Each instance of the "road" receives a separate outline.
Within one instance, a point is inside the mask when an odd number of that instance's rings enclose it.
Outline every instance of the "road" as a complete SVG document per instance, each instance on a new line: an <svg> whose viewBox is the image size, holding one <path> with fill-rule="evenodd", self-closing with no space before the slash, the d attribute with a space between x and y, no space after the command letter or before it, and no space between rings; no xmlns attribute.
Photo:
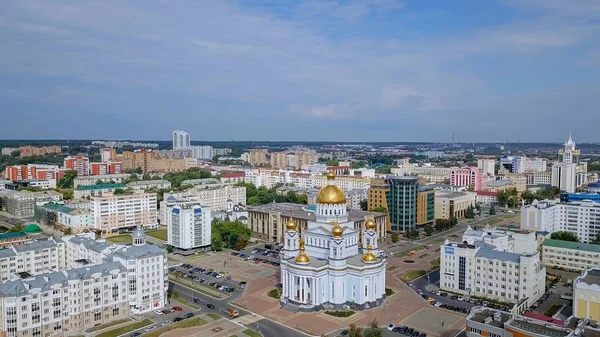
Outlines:
<svg viewBox="0 0 600 337"><path fill-rule="evenodd" d="M306 337L307 335L297 330L285 326L243 309L235 307L240 312L240 317L248 316L256 320L250 323L242 324L246 327L259 332L265 337L277 337L281 336L290 337ZM193 303L194 298L200 299L201 312L217 312L226 318L225 310L232 307L227 300L218 300L198 292L194 290L170 281L170 288L181 297ZM216 309L210 309L205 306L209 303L213 304Z"/></svg>

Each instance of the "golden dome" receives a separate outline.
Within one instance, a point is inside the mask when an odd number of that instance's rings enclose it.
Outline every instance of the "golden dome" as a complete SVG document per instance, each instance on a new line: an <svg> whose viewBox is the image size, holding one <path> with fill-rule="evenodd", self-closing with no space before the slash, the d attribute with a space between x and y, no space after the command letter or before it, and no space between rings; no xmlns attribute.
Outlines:
<svg viewBox="0 0 600 337"><path fill-rule="evenodd" d="M333 238L342 238L344 228L339 225L340 224L336 222L331 232Z"/></svg>
<svg viewBox="0 0 600 337"><path fill-rule="evenodd" d="M302 239L299 243L299 246L300 252L296 258L296 260L295 260L297 264L307 264L309 263L309 259L307 255L305 253L305 249L303 240Z"/></svg>
<svg viewBox="0 0 600 337"><path fill-rule="evenodd" d="M365 228L368 230L376 230L376 224L373 218L370 218L365 221Z"/></svg>
<svg viewBox="0 0 600 337"><path fill-rule="evenodd" d="M346 199L345 194L342 189L332 183L322 188L319 192L317 196L317 203L320 204L340 205L346 203ZM335 173L330 170L327 174L327 180L333 182L335 178Z"/></svg>
<svg viewBox="0 0 600 337"><path fill-rule="evenodd" d="M295 220L292 218L291 217L288 221L286 226L288 231L295 231L297 226Z"/></svg>
<svg viewBox="0 0 600 337"><path fill-rule="evenodd" d="M372 263L377 262L377 258L372 252L372 247L369 245L367 248L367 253L363 255L362 260L365 263Z"/></svg>

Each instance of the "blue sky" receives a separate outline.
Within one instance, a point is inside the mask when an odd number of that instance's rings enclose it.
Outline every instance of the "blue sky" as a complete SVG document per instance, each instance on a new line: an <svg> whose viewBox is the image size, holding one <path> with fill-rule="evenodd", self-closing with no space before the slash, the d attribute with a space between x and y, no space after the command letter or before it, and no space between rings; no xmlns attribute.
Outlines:
<svg viewBox="0 0 600 337"><path fill-rule="evenodd" d="M0 139L169 139L172 129L185 129L197 140L450 141L454 132L458 141L564 141L571 130L575 142L600 142L597 130L600 120L600 2L595 0L409 1L379 0L317 1L241 0L121 1L69 0L39 1L27 0L0 3Z"/></svg>

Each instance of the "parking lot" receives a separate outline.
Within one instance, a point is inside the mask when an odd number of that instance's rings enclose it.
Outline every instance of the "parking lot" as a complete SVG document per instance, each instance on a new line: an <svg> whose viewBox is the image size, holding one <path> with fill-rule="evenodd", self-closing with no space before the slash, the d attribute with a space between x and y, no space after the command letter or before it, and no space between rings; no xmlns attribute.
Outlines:
<svg viewBox="0 0 600 337"><path fill-rule="evenodd" d="M251 261L267 264L278 267L280 264L280 252L282 247L278 245L264 244L260 245L255 245L239 251L232 252L232 255L239 257L247 261L253 260Z"/></svg>
<svg viewBox="0 0 600 337"><path fill-rule="evenodd" d="M168 269L171 273L175 273L180 275L193 283L197 283L203 285L214 288L224 293L232 293L239 289L243 289L246 283L247 282L238 282L232 279L228 273L211 268L206 268L196 267L190 264L180 264L182 265L172 266Z"/></svg>

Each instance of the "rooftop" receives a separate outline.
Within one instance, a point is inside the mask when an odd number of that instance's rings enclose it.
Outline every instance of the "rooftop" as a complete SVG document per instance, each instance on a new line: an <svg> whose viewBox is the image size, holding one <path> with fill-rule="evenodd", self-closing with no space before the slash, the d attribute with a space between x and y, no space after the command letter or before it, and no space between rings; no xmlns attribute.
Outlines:
<svg viewBox="0 0 600 337"><path fill-rule="evenodd" d="M502 261L518 263L520 262L520 254L498 251L485 248L480 248L475 255L477 257L481 257L494 260L498 260Z"/></svg>
<svg viewBox="0 0 600 337"><path fill-rule="evenodd" d="M247 209L250 212L260 212L265 213L274 212L281 213L282 216L287 217L291 217L308 221L316 221L315 210L315 205L309 205L289 203L270 203L259 206L248 206ZM348 210L348 217L349 221L361 221L368 217L376 217L385 215L385 213L357 210Z"/></svg>
<svg viewBox="0 0 600 337"><path fill-rule="evenodd" d="M582 276L577 277L575 280L575 285L580 282L590 285L599 285L600 283L600 269L592 269L584 272Z"/></svg>
<svg viewBox="0 0 600 337"><path fill-rule="evenodd" d="M52 211L54 211L62 213L69 213L73 211L74 209L63 205L63 204L56 203L54 202L49 202L42 205L42 207Z"/></svg>
<svg viewBox="0 0 600 337"><path fill-rule="evenodd" d="M12 232L8 233L1 233L0 236L0 240L6 240L21 237L25 237L29 235L28 233L22 232Z"/></svg>
<svg viewBox="0 0 600 337"><path fill-rule="evenodd" d="M166 180L144 180L142 181L134 181L127 184L127 186L150 185L169 184L170 184L170 182Z"/></svg>
<svg viewBox="0 0 600 337"><path fill-rule="evenodd" d="M596 252L600 253L600 245L584 243L565 241L561 240L547 239L543 241L543 246L553 247L560 248L576 250L587 251L592 252Z"/></svg>
<svg viewBox="0 0 600 337"><path fill-rule="evenodd" d="M123 189L127 187L125 184L99 184L95 185L81 185L76 188L76 190L81 191L99 190L104 189Z"/></svg>
<svg viewBox="0 0 600 337"><path fill-rule="evenodd" d="M503 328L505 323L512 318L511 314L501 311L489 309L484 307L479 307L477 308L473 308L467 319L468 320L480 323L485 323L492 326L499 328Z"/></svg>

